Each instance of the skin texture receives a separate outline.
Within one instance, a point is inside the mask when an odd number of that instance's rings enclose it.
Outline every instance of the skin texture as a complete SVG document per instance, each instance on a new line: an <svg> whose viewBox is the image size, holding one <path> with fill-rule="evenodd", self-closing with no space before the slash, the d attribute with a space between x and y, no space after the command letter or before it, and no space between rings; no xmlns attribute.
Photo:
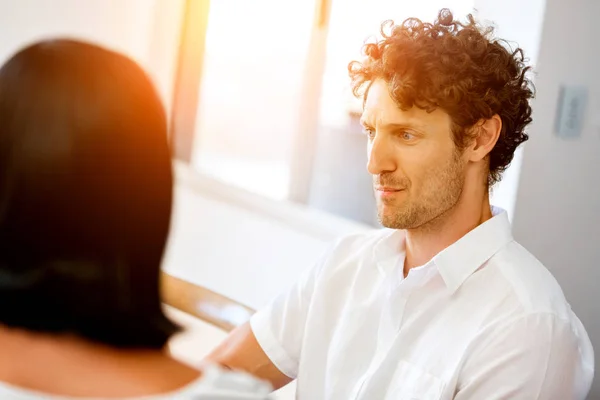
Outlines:
<svg viewBox="0 0 600 400"><path fill-rule="evenodd" d="M365 105L361 122L368 137L368 152L369 160L367 168L372 175L380 222L386 227L396 229L425 229L455 206L460 198L464 184L466 162L455 148L450 135L451 121L449 115L439 109L429 113L416 107L403 111L397 106L389 95L385 81L378 80L371 87Z"/></svg>
<svg viewBox="0 0 600 400"><path fill-rule="evenodd" d="M215 363L229 369L245 371L260 379L270 382L274 389L279 389L293 380L288 377L277 369L262 349L252 331L249 322L235 329L207 358L207 362Z"/></svg>

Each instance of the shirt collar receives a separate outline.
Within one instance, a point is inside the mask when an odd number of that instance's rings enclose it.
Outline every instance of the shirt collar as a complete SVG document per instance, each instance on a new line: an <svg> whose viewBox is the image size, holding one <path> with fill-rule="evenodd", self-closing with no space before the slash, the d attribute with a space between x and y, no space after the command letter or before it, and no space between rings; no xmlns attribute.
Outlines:
<svg viewBox="0 0 600 400"><path fill-rule="evenodd" d="M453 244L436 255L432 260L437 267L448 289L453 293L460 287L465 280L504 247L513 240L507 212L501 208L492 207L493 217L475 228Z"/></svg>
<svg viewBox="0 0 600 400"><path fill-rule="evenodd" d="M436 265L441 276L450 292L455 292L467 278L507 244L513 240L507 212L500 208L492 207L493 218L481 224L454 243L436 255L431 261ZM405 256L405 230L389 230L376 244L373 250L378 269L384 276L388 276Z"/></svg>

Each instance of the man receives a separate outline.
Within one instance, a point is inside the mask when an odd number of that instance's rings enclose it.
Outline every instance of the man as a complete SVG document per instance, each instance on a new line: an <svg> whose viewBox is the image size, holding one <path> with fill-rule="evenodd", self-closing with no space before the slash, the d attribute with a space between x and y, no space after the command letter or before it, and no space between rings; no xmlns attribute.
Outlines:
<svg viewBox="0 0 600 400"><path fill-rule="evenodd" d="M442 10L433 25L410 19L399 25L386 24L382 40L365 46L365 60L349 65L355 93L364 96L363 124L369 140L368 170L372 174L380 221L388 230L349 237L338 242L325 258L298 283L235 332L208 359L231 368L243 369L269 381L278 388L296 378L298 399L435 399L478 400L509 399L585 399L593 377L593 351L584 327L571 310L557 282L539 261L513 240L506 212L489 206L489 190L512 160L515 149L528 138L524 130L531 120L530 98L534 97L521 50L510 52L469 16L466 23L457 22L448 10Z"/></svg>

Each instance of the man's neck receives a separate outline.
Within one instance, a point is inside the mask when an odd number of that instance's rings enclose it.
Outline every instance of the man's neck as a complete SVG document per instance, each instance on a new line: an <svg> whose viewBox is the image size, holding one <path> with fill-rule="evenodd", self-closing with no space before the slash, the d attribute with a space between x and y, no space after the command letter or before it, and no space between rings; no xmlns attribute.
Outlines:
<svg viewBox="0 0 600 400"><path fill-rule="evenodd" d="M489 199L489 195L486 190L483 197L479 196L479 201L469 200L478 197L469 196L469 199L462 195L456 205L426 225L406 231L406 256L403 274L407 275L410 269L425 264L440 252L454 243L469 232L484 222L492 218L492 214Z"/></svg>

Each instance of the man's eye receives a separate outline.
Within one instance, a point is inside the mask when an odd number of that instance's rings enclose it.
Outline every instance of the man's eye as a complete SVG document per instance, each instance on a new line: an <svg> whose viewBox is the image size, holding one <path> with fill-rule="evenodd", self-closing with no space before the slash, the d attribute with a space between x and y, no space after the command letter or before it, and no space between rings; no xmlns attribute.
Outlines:
<svg viewBox="0 0 600 400"><path fill-rule="evenodd" d="M415 137L412 133L404 131L404 132L401 133L402 140L403 139L407 141L413 140Z"/></svg>

